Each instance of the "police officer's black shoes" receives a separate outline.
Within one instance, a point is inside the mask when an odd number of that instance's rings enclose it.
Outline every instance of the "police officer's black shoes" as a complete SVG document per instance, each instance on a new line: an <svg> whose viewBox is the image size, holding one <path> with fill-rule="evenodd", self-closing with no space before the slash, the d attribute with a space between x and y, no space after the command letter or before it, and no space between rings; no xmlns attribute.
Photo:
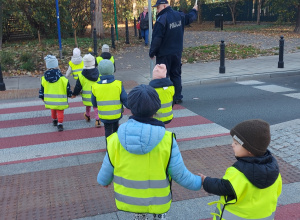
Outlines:
<svg viewBox="0 0 300 220"><path fill-rule="evenodd" d="M55 118L53 121L53 126L57 126L58 122L57 118L56 120Z"/></svg>
<svg viewBox="0 0 300 220"><path fill-rule="evenodd" d="M58 131L63 131L64 129L63 130L63 125L61 124L59 124L57 125Z"/></svg>
<svg viewBox="0 0 300 220"><path fill-rule="evenodd" d="M181 104L182 102L182 100L180 98L179 100L175 100L174 103L177 104Z"/></svg>

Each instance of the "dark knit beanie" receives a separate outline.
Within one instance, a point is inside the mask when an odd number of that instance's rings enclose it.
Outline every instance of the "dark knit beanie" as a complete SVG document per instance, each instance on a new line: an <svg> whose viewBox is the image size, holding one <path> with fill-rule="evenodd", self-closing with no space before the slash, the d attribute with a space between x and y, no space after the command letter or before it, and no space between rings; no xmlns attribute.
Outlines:
<svg viewBox="0 0 300 220"><path fill-rule="evenodd" d="M142 85L137 86L131 90L128 96L127 103L128 101L128 106L134 116L145 117L150 117L154 115L160 108L161 106L161 102L159 98L158 94L154 88L148 85L146 85L142 84Z"/></svg>
<svg viewBox="0 0 300 220"><path fill-rule="evenodd" d="M252 120L248 120L240 123L235 126L230 132L231 136L237 141L246 149L256 156L260 156L264 155L271 140L270 127L270 125L265 121L258 119L254 119Z"/></svg>

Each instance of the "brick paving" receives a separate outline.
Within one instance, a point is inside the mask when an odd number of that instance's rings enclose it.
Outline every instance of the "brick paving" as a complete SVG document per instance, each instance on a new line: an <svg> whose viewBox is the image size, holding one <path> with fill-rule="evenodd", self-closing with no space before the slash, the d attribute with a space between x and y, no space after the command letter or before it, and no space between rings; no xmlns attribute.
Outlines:
<svg viewBox="0 0 300 220"><path fill-rule="evenodd" d="M16 219L20 220L37 219L74 219L114 212L118 211L115 207L112 184L107 188L99 186L96 179L101 163L90 164L22 174L1 177L0 198L0 211L1 215L0 219ZM189 170L194 173L203 172L208 175L216 177L220 177L224 175L226 168L236 162L230 145L205 148L183 151L182 155L186 165ZM300 182L300 169L289 164L277 156L284 184L296 182ZM173 202L204 197L210 195L202 190L196 193L186 189L173 182Z"/></svg>

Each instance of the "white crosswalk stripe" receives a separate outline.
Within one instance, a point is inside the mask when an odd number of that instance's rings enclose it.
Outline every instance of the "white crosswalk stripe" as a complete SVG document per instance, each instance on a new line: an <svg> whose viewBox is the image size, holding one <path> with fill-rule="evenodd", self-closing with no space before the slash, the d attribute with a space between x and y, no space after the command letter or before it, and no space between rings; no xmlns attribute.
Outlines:
<svg viewBox="0 0 300 220"><path fill-rule="evenodd" d="M103 151L104 152L106 148L106 141L104 135L104 127L96 128L94 126L93 112L91 112L92 121L88 123L84 120L83 115L85 108L81 103L80 99L75 100L77 101L72 100L73 105L80 107L71 107L65 110L64 132L58 132L56 127L52 126L52 120L50 114L50 110L44 108L40 100L17 103L10 103L1 106L0 111L0 165L9 164L20 164L28 162L49 160L59 157L66 157L74 155L87 154L91 154ZM218 135L225 136L229 135L228 129L209 121L193 112L180 106L175 106L174 113L174 119L166 129L176 134L178 140L195 139L201 137ZM121 124L127 121L130 115L127 109L120 122ZM23 125L18 126L18 121L22 121ZM66 117L72 118L68 121Z"/></svg>

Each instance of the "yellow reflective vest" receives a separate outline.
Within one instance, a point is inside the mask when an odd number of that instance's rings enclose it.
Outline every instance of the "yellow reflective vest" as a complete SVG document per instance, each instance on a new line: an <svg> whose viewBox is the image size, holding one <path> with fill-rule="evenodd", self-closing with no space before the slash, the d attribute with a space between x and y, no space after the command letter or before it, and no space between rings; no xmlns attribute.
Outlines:
<svg viewBox="0 0 300 220"><path fill-rule="evenodd" d="M175 94L174 86L169 86L167 87L159 88L155 88L159 96L161 103L161 107L156 113L153 117L163 122L165 122L169 121L173 119L173 114L172 107L174 92Z"/></svg>
<svg viewBox="0 0 300 220"><path fill-rule="evenodd" d="M119 141L117 132L114 133L107 138L107 149L108 155L114 169L114 182L115 200L117 208L120 210L136 213L147 213L160 214L165 213L169 210L172 201L171 188L171 178L167 173L167 168L169 163L171 152L173 137L173 133L166 131L161 142L147 154L141 155L133 154L126 151Z"/></svg>
<svg viewBox="0 0 300 220"><path fill-rule="evenodd" d="M73 78L77 80L78 78L78 74L81 73L84 67L84 63L83 61L79 64L75 64L71 62L73 61L69 61L69 65L71 68L71 75L73 75Z"/></svg>
<svg viewBox="0 0 300 220"><path fill-rule="evenodd" d="M258 219L267 220L272 220L274 219L277 203L278 198L281 193L282 187L282 181L280 173L277 179L274 184L264 189L260 189L253 185L245 176L245 175L235 168L230 166L226 171L225 176L222 178L229 180L234 190L236 195L236 199L227 202L227 197L221 196L219 201L210 203L208 204L211 205L217 203L217 207L215 213L210 213L214 216L213 220L246 220L251 219L260 220Z"/></svg>
<svg viewBox="0 0 300 220"><path fill-rule="evenodd" d="M89 80L80 73L79 72L78 76L80 83L82 87L82 94L81 92L83 104L86 106L93 106L92 103L91 99L92 93L92 85L96 83L100 80L100 78L99 76L97 81L93 81Z"/></svg>
<svg viewBox="0 0 300 220"><path fill-rule="evenodd" d="M98 110L98 114L100 119L110 120L119 119L121 116L123 109L123 105L121 102L120 97L122 90L122 82L118 80L115 80L111 83L105 83L105 80L102 80L102 84L96 83L92 85L92 93L96 98Z"/></svg>
<svg viewBox="0 0 300 220"><path fill-rule="evenodd" d="M100 56L99 56L95 58L97 59L96 60L97 64L99 64L101 60L102 60L104 59ZM112 55L111 58L109 59L114 65L115 60L114 62L114 58Z"/></svg>
<svg viewBox="0 0 300 220"><path fill-rule="evenodd" d="M67 79L63 76L60 77L59 80L53 83L46 81L44 75L41 80L41 83L44 88L44 96L45 108L59 110L63 110L69 107L68 102L67 91L68 79Z"/></svg>

